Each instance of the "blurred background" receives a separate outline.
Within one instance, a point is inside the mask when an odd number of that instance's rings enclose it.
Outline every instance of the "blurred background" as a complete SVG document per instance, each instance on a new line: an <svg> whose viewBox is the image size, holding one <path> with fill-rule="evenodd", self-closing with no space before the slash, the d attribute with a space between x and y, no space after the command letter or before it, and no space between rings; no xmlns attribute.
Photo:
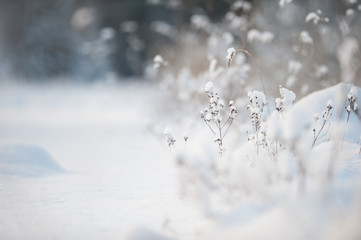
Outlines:
<svg viewBox="0 0 361 240"><path fill-rule="evenodd" d="M147 75L154 56L161 53L172 66L175 75L183 68L188 68L195 76L208 69L210 59L217 59L221 65L226 66L225 56L227 49L231 47L247 49L254 57L269 82L280 84L286 84L295 88L303 86L307 82L304 92L340 81L340 70L337 50L346 36L350 36L358 42L361 38L359 28L361 24L358 12L361 10L360 4L354 0L325 1L321 0L290 1L286 0L274 1L210 0L49 0L0 0L0 74L3 81L9 81L8 77L40 82L69 79L73 81L88 82L105 79L124 79L128 77L142 77ZM355 51L356 67L360 65L360 51ZM316 15L308 21L304 19L311 11ZM302 69L298 71L297 63L302 64ZM358 70L355 79L360 79Z"/></svg>

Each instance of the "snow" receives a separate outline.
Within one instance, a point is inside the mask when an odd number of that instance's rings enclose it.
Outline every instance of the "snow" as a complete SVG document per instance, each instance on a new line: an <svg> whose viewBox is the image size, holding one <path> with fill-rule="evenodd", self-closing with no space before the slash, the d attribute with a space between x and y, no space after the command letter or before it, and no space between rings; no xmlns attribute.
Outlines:
<svg viewBox="0 0 361 240"><path fill-rule="evenodd" d="M321 20L320 16L316 13L315 12L312 12L308 13L305 19L305 22L308 22L313 21L314 24L316 24Z"/></svg>
<svg viewBox="0 0 361 240"><path fill-rule="evenodd" d="M344 108L347 104L348 92L352 89L353 95L359 94L360 88L347 84L340 84L315 92L298 101L285 112L274 111L268 118L260 122L260 126L255 135L248 135L250 141L241 141L233 145L235 138L224 144L227 149L221 157L210 154L210 149L198 143L187 149L187 153L178 155L183 164L180 170L186 191L192 196L202 195L200 202L206 217L211 219L195 239L311 239L341 239L345 238L358 239L361 233L357 226L361 218L360 211L361 196L360 187L361 167L360 148L361 122L356 112L351 112L352 116L346 126L347 113ZM328 110L335 113L326 120L331 124L330 130L311 147L315 113L321 113ZM260 92L250 90L249 95L251 100L265 99ZM284 88L284 97L295 101L295 94ZM345 131L345 137L341 143L340 135L336 136L335 130ZM272 152L275 148L277 157L273 158ZM337 109L342 110L342 114L336 114ZM337 228L342 224L341 233ZM300 165L306 170L303 174ZM336 177L330 180L330 174ZM277 140L272 142L267 139ZM199 141L205 143L204 139Z"/></svg>
<svg viewBox="0 0 361 240"><path fill-rule="evenodd" d="M314 126L315 114L318 116L324 116L324 114L330 106L332 107L331 112L332 115L327 118L327 125L331 124L328 132L321 141L322 142L337 135L339 128L344 129L346 137L348 141L355 142L361 135L361 124L359 120L359 116L354 112L352 111L350 119L352 127L346 124L347 116L345 109L348 106L347 101L347 96L350 89L355 89L352 91L360 92L359 88L353 87L347 84L339 84L319 92L315 92L302 99L295 104L286 115L286 119L280 124L285 126L284 133L279 133L280 140L284 137L286 140L299 139L307 128L307 134L311 134L313 132L309 129ZM269 121L273 122L278 121L278 115L273 114L276 119L269 118ZM289 103L291 103L294 98L293 94L288 94L290 99ZM358 98L355 104L359 103ZM308 138L313 139L310 135ZM282 100L278 100L279 103Z"/></svg>
<svg viewBox="0 0 361 240"><path fill-rule="evenodd" d="M205 15L200 14L196 14L192 16L191 17L191 24L197 29L202 29L206 30L209 24L209 18Z"/></svg>
<svg viewBox="0 0 361 240"><path fill-rule="evenodd" d="M346 12L346 16L353 16L355 14L355 10L350 8L351 9L347 9Z"/></svg>
<svg viewBox="0 0 361 240"><path fill-rule="evenodd" d="M29 177L47 175L57 174L65 172L49 154L43 149L39 147L26 145L16 144L9 144L0 146L0 172L1 174L21 176Z"/></svg>
<svg viewBox="0 0 361 240"><path fill-rule="evenodd" d="M207 82L205 86L205 87L204 91L208 94L210 95L208 96L213 96L213 91L214 91L213 87L214 89L214 84L211 82Z"/></svg>
<svg viewBox="0 0 361 240"><path fill-rule="evenodd" d="M246 12L249 12L251 10L252 6L250 2L245 1L241 0L238 0L236 1L232 4L231 9L236 10L234 11L243 10Z"/></svg>
<svg viewBox="0 0 361 240"><path fill-rule="evenodd" d="M153 134L146 130L152 122L152 110L158 93L156 88L143 83L116 84L112 83L87 86L61 85L34 86L28 85L5 85L0 88L0 204L0 239L128 239L132 240L149 239L306 239L358 239L361 233L357 227L361 217L360 212L361 195L359 181L361 174L360 144L361 122L357 113L351 109L349 121L346 125L348 99L351 95L356 104L360 104L360 88L349 84L341 84L315 92L296 102L294 92L283 88L279 89L282 96L289 104L286 112L274 111L267 116L261 116L259 128L253 141L241 140L235 136L247 137L233 126L224 140L224 151L221 158L210 130L199 120L203 130L192 128L169 148L160 131ZM314 123L314 116L328 110L334 114L327 119L331 126L324 136L312 147L312 128L321 126ZM266 107L272 109L262 92L249 91L249 99L256 114ZM298 162L300 156L307 171L307 177L300 176ZM333 183L328 182L328 169L333 163L335 167ZM334 132L338 129L345 132L344 141L341 145ZM168 128L164 133L168 138L178 136L176 127L174 133ZM234 116L234 122L251 126L251 121L241 122ZM205 90L211 91L217 85L209 83ZM231 109L235 102L230 102Z"/></svg>
<svg viewBox="0 0 361 240"><path fill-rule="evenodd" d="M275 101L275 106L277 111L284 112L291 108L293 105L295 101L296 97L295 93L287 89L280 86L279 90L281 98L276 98Z"/></svg>
<svg viewBox="0 0 361 240"><path fill-rule="evenodd" d="M284 7L287 3L288 4L292 2L292 0L280 0L279 3L280 7Z"/></svg>
<svg viewBox="0 0 361 240"><path fill-rule="evenodd" d="M308 44L313 44L313 40L307 31L303 31L300 33L300 37L299 38L301 42Z"/></svg>
<svg viewBox="0 0 361 240"><path fill-rule="evenodd" d="M250 42L258 41L263 43L267 43L271 42L274 38L274 37L273 33L266 31L262 32L256 29L252 29L248 31L247 36L247 41Z"/></svg>
<svg viewBox="0 0 361 240"><path fill-rule="evenodd" d="M164 134L169 147L171 147L176 141L174 137L173 138L173 134L171 128L167 127L166 128L164 131Z"/></svg>
<svg viewBox="0 0 361 240"><path fill-rule="evenodd" d="M232 61L234 56L235 56L236 52L237 52L235 48L230 48L227 50L227 54L226 58L229 66L231 62Z"/></svg>
<svg viewBox="0 0 361 240"><path fill-rule="evenodd" d="M134 83L132 84L98 84L90 86L80 86L65 84L37 86L27 85L2 85L0 89L0 207L0 239L124 239L126 234L133 229L140 226L146 226L148 230L166 234L170 233L175 225L180 226L188 216L196 220L194 211L180 201L177 189L177 181L173 163L169 158L169 150L163 139L159 141L147 129L150 115L148 111L158 91L146 84ZM178 234L186 237L192 230L187 229ZM165 228L164 223L170 216L174 216L170 221Z"/></svg>
<svg viewBox="0 0 361 240"><path fill-rule="evenodd" d="M300 62L296 61L290 61L288 64L288 71L290 74L294 74L295 75L299 73L302 68L302 64Z"/></svg>
<svg viewBox="0 0 361 240"><path fill-rule="evenodd" d="M163 66L167 66L169 64L165 61L164 61L163 57L160 55L156 55L153 60L154 64L153 65L155 69L157 69Z"/></svg>

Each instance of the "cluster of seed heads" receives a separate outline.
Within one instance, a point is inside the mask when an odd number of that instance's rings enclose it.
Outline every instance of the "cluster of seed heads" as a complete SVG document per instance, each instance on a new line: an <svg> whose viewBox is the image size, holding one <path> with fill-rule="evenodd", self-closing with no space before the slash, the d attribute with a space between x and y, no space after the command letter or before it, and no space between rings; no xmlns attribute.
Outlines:
<svg viewBox="0 0 361 240"><path fill-rule="evenodd" d="M317 132L316 129L316 124L317 122L320 118L319 114L316 113L314 116L314 120L315 124L314 128L312 129L313 133L313 140L312 147L314 147L314 146L317 141L318 140L324 136L325 134L321 135L323 136L320 135L326 124L328 120L332 115L331 110L333 109L333 105L332 100L329 100L326 106L327 110L324 110L322 114L322 118L323 120L321 127Z"/></svg>
<svg viewBox="0 0 361 240"><path fill-rule="evenodd" d="M267 103L265 95L261 92L257 91L251 91L253 92L248 92L248 94L249 100L251 104L247 106L247 109L249 113L249 117L251 118L251 122L253 127L256 133L259 129L262 121L262 117L264 109Z"/></svg>
<svg viewBox="0 0 361 240"><path fill-rule="evenodd" d="M357 110L357 102L356 104L357 97L356 92L357 90L352 87L349 92L347 97L348 99L349 105L345 107L345 108L347 112L349 116L352 110L356 112Z"/></svg>
<svg viewBox="0 0 361 240"><path fill-rule="evenodd" d="M225 105L224 102L215 91L213 86L214 86L212 82L208 82L205 87L205 92L209 99L208 103L208 107L200 112L201 119L203 119L209 128L216 137L215 142L219 143L218 144L220 155L223 151L223 139L226 135L233 121L237 115L237 110L235 106L233 101L229 101L229 112L227 120L223 121L222 115L224 115L224 109Z"/></svg>

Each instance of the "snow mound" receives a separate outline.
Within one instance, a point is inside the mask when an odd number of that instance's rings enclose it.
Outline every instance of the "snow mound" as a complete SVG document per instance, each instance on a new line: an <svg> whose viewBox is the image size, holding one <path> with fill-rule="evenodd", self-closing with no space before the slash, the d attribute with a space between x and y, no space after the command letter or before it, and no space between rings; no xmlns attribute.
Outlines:
<svg viewBox="0 0 361 240"><path fill-rule="evenodd" d="M350 104L348 100L348 96L351 90L355 92L355 95L361 96L361 88L349 84L341 83L332 87L315 92L305 97L296 103L283 119L277 114L273 114L267 122L273 127L272 131L283 128L283 131L272 132L270 135L279 137L284 140L288 141L300 138L305 131L309 134L308 139L312 139L313 129L314 127L317 133L321 127L323 120L322 116L327 113L327 107L332 103L331 115L327 118L327 122L323 131L322 134L325 133L322 139L317 141L318 144L331 139L344 138L344 141L355 143L360 139L361 133L361 117L359 109L351 110L349 118L346 109ZM356 98L354 106L360 106L361 102L361 98ZM319 117L315 124L315 117Z"/></svg>
<svg viewBox="0 0 361 240"><path fill-rule="evenodd" d="M64 173L65 171L50 155L47 151L39 147L35 146L17 144L15 145L4 145L0 146L0 175L9 175L25 177L35 177L46 176L55 174Z"/></svg>

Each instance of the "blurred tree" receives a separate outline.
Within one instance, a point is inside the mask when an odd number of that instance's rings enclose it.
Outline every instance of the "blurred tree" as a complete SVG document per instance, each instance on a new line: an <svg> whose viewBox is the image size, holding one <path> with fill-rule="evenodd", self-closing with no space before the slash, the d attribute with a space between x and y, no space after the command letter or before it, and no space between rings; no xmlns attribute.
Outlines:
<svg viewBox="0 0 361 240"><path fill-rule="evenodd" d="M0 22L1 37L0 42L2 46L2 61L4 61L10 66L9 73L28 78L41 78L51 76L57 76L66 75L74 71L73 67L74 65L75 54L73 50L74 44L74 40L72 36L70 26L67 20L71 14L72 1L48 1L34 0L30 1L22 0L16 1L2 0L0 11Z"/></svg>

